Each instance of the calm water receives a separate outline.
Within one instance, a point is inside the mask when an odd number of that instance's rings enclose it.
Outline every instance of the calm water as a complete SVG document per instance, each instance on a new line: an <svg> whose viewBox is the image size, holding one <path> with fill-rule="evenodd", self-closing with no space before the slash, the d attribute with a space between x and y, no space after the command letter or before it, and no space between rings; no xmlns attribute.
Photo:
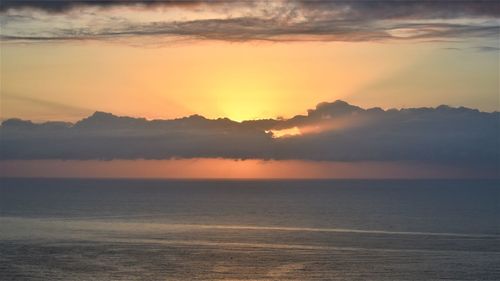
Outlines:
<svg viewBox="0 0 500 281"><path fill-rule="evenodd" d="M500 280L500 181L396 181L183 181L0 179L0 280Z"/></svg>

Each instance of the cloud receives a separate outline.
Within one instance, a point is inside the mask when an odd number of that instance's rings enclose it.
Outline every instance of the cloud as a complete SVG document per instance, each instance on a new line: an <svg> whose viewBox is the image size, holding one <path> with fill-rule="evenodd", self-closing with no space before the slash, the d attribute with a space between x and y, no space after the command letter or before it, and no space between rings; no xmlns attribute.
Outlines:
<svg viewBox="0 0 500 281"><path fill-rule="evenodd" d="M346 17L353 18L368 19L372 20L377 19L425 19L448 18L473 17L479 16L496 17L500 15L500 5L492 1L462 1L458 0L424 1L413 0L403 1L380 0L342 1L311 1L305 0L298 2L306 9L312 11L323 11L323 15L331 11L341 11L340 13Z"/></svg>
<svg viewBox="0 0 500 281"><path fill-rule="evenodd" d="M463 107L457 108L442 106L435 108L416 108L383 110L379 108L364 109L341 101L330 103L321 103L315 109L309 110L307 115L300 115L284 120L267 119L237 122L226 119L210 120L198 115L172 120L148 120L140 118L120 117L108 113L98 112L89 117L72 124L60 122L34 123L17 119L10 119L3 122L0 128L0 160L27 159L140 159L207 158L254 159L342 161L404 161L450 165L484 167L491 169L499 169L500 143L499 112L489 113ZM277 137L271 133L292 128L301 133L291 136Z"/></svg>
<svg viewBox="0 0 500 281"><path fill-rule="evenodd" d="M484 46L478 46L474 48L476 49L476 50L480 52L498 52L496 53L500 52L500 47Z"/></svg>
<svg viewBox="0 0 500 281"><path fill-rule="evenodd" d="M481 1L460 1L452 0L430 1L406 0L408 1L374 0L312 1L308 0L290 1L272 1L279 4L277 5L268 1L245 1L175 0L53 0L49 1L29 0L3 0L0 4L0 11L11 9L23 9L27 8L38 9L53 12L65 12L73 8L88 7L144 6L187 7L194 7L202 5L222 7L248 5L253 6L257 3L263 3L267 5L277 7L276 11L283 13L295 14L300 11L304 11L310 14L327 16L332 13L339 14L345 17L353 18L374 19L415 18L448 18L470 16L486 16L495 17L500 15L500 5L491 0Z"/></svg>
<svg viewBox="0 0 500 281"><path fill-rule="evenodd" d="M497 38L500 31L498 20L500 13L500 4L490 1L334 1L274 1L268 2L186 1L60 1L33 1L10 0L1 2L2 22L6 22L0 40L7 41L48 41L87 40L113 40L123 38L153 36L157 39L162 37L166 40L178 37L201 40L246 41L256 40L285 42L290 41L345 41L422 40L479 37ZM76 6L82 9L120 7L142 7L135 14L145 13L140 21L129 15L97 10L86 11L96 20L81 20L82 15L71 13ZM147 11L157 11L159 6L164 9L175 8L177 16L167 17L163 16L148 20ZM37 14L33 9L51 12L49 17ZM182 10L188 10L197 14L183 14Z"/></svg>
<svg viewBox="0 0 500 281"><path fill-rule="evenodd" d="M157 6L161 5L166 6L191 6L210 1L192 1L188 0L184 1L166 0L143 0L139 1L131 0L52 0L48 1L32 0L3 0L0 4L0 11L4 11L10 9L27 9L25 8L38 9L55 13L62 13L74 8L85 7L105 7L128 6Z"/></svg>

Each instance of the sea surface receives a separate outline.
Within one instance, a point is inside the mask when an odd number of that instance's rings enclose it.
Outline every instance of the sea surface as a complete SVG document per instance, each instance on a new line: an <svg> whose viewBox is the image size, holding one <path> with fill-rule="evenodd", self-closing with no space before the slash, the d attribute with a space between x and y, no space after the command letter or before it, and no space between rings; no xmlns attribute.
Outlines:
<svg viewBox="0 0 500 281"><path fill-rule="evenodd" d="M500 280L500 182L493 180L319 180L313 181L119 180L63 179L0 179L0 280L308 280Z"/></svg>

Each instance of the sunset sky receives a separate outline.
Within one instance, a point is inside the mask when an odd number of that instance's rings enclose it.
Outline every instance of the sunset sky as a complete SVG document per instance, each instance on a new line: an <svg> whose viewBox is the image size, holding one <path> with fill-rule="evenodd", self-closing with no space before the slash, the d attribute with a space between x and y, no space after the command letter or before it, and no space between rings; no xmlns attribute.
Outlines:
<svg viewBox="0 0 500 281"><path fill-rule="evenodd" d="M71 1L67 0L45 1L3 0L0 5L1 41L1 82L0 119L19 118L35 122L56 121L76 122L98 111L112 113L118 116L143 117L149 120L179 118L196 114L212 119L227 117L235 121L273 118L288 119L314 108L321 102L332 102L339 99L363 108L380 107L385 110L393 108L434 107L444 104L456 107L463 106L489 112L499 111L499 95L500 5L494 1L256 1ZM325 172L320 175L308 174L303 177L327 177L336 173ZM5 158L2 165L11 166ZM291 127L303 132L305 128ZM286 160L305 160L290 157Z"/></svg>
<svg viewBox="0 0 500 281"><path fill-rule="evenodd" d="M157 1L2 1L1 23L2 119L17 117L35 120L78 120L97 110L123 115L151 118L170 118L199 114L210 118L227 117L236 120L295 116L320 102L341 99L360 106L391 108L447 105L466 106L488 111L498 110L499 65L498 61L499 33L498 5L491 1L477 3L460 1L414 4L392 2L357 1L304 3L291 1L243 2L185 2L165 3Z"/></svg>

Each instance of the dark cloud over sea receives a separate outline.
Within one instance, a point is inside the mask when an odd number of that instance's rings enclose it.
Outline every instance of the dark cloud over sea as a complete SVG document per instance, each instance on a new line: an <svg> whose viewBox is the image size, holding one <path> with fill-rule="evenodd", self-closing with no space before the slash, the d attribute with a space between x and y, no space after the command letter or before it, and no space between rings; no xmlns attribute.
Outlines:
<svg viewBox="0 0 500 281"><path fill-rule="evenodd" d="M498 169L500 156L500 112L489 113L463 107L457 108L442 106L435 108L416 108L383 110L379 108L364 109L341 101L330 103L321 103L305 115L299 115L287 120L277 119L255 120L236 122L226 118L213 120L197 115L171 120L148 120L141 118L121 117L108 113L98 112L75 123L59 122L34 123L30 121L15 119L4 120L0 128L0 160L27 159L151 159L192 158L269 159L282 160L286 159L332 161L406 161L450 165L483 167L487 169Z"/></svg>

